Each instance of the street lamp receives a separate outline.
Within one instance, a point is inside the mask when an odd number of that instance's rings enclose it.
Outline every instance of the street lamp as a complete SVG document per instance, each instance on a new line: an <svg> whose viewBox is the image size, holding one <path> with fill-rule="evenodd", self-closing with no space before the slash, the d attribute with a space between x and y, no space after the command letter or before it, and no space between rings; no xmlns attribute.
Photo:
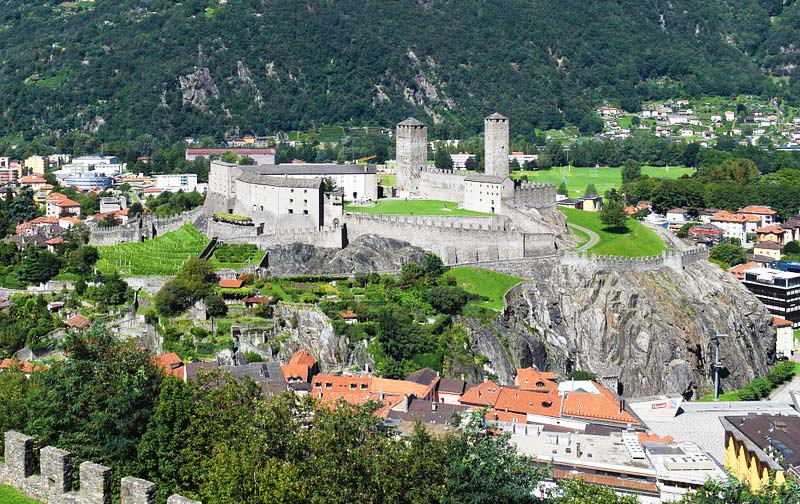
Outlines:
<svg viewBox="0 0 800 504"><path fill-rule="evenodd" d="M713 364L715 376L714 397L714 401L719 401L719 374L722 367L722 364L719 357L720 338L728 336L726 334L716 333L716 336L712 337L711 341L715 346L715 355L714 364Z"/></svg>

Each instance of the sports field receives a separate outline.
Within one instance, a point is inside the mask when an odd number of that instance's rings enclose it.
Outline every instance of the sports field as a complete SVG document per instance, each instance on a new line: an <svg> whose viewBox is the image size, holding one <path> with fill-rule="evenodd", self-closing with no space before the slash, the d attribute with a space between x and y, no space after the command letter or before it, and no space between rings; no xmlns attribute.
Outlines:
<svg viewBox="0 0 800 504"><path fill-rule="evenodd" d="M594 184L599 194L603 195L608 189L620 187L622 182L621 173L621 167L583 168L555 167L548 170L528 171L516 171L511 174L512 178L518 179L526 175L529 181L551 183L558 186L563 180L567 185L570 197L583 196L589 183ZM677 167L671 167L643 166L641 174L656 178L678 178L685 174L690 175L695 172L695 168Z"/></svg>
<svg viewBox="0 0 800 504"><path fill-rule="evenodd" d="M594 255L605 255L635 257L660 255L667 247L661 238L653 231L638 221L631 219L627 221L629 232L620 234L605 231L604 226L600 221L599 213L565 208L558 208L566 214L568 221L592 230L599 235L600 241L587 251Z"/></svg>
<svg viewBox="0 0 800 504"><path fill-rule="evenodd" d="M117 271L122 276L143 276L174 275L187 260L198 255L210 241L190 224L186 224L182 228L143 242L134 242L108 246L97 246L100 258L95 266L102 272L107 274Z"/></svg>
<svg viewBox="0 0 800 504"><path fill-rule="evenodd" d="M479 212L459 209L457 203L453 202L437 200L388 200L384 199L379 201L375 206L369 207L354 206L346 204L344 208L348 211L375 214L384 214L407 215L475 216L492 215Z"/></svg>
<svg viewBox="0 0 800 504"><path fill-rule="evenodd" d="M457 267L448 271L445 276L455 278L458 285L464 288L467 292L488 297L488 301L475 302L475 304L497 310L502 310L504 305L504 297L510 288L523 281L523 279L509 275L493 271L470 267Z"/></svg>

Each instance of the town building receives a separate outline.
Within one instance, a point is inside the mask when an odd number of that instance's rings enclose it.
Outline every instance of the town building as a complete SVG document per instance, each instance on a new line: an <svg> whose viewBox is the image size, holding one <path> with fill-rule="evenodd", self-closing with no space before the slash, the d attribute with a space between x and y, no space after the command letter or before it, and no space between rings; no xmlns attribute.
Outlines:
<svg viewBox="0 0 800 504"><path fill-rule="evenodd" d="M39 190L48 183L45 178L39 175L30 175L22 177L17 181L21 186L29 188L35 191Z"/></svg>
<svg viewBox="0 0 800 504"><path fill-rule="evenodd" d="M603 202L602 197L598 195L592 194L587 194L577 199L579 200L581 209L585 211L595 212L599 212L602 210Z"/></svg>
<svg viewBox="0 0 800 504"><path fill-rule="evenodd" d="M101 173L92 171L84 171L86 172L75 173L58 180L65 186L74 187L80 190L102 189L106 189L112 186L113 182L112 178Z"/></svg>
<svg viewBox="0 0 800 504"><path fill-rule="evenodd" d="M800 439L797 435L800 430L800 417L788 416L751 414L746 416L728 416L719 418L725 431L725 469L735 478L755 491L772 482L777 485L782 485L789 477L796 479L800 477Z"/></svg>
<svg viewBox="0 0 800 504"><path fill-rule="evenodd" d="M513 197L514 189L514 183L506 176L497 176L475 173L466 176L464 180L465 195L464 198L464 209L481 212L503 214L503 200L507 201Z"/></svg>
<svg viewBox="0 0 800 504"><path fill-rule="evenodd" d="M675 222L679 223L683 223L687 221L687 211L682 208L674 208L666 212L666 217L667 221L671 223Z"/></svg>
<svg viewBox="0 0 800 504"><path fill-rule="evenodd" d="M792 356L797 344L794 337L793 325L791 321L773 315L773 320L776 330L776 355L783 356L788 358Z"/></svg>
<svg viewBox="0 0 800 504"><path fill-rule="evenodd" d="M104 197L100 198L99 203L99 213L102 214L118 212L126 208L126 199L123 195L119 197Z"/></svg>
<svg viewBox="0 0 800 504"><path fill-rule="evenodd" d="M457 170L462 170L466 169L467 162L470 158L474 159L474 155L466 153L454 153L456 154L451 154L451 158L453 162L453 168Z"/></svg>
<svg viewBox="0 0 800 504"><path fill-rule="evenodd" d="M7 168L0 168L0 185L2 185L16 182L19 178L20 174L20 169L13 167L9 167Z"/></svg>
<svg viewBox="0 0 800 504"><path fill-rule="evenodd" d="M43 157L38 155L34 155L29 157L24 160L24 166L28 173L31 174L44 175L46 170L49 166L49 161Z"/></svg>
<svg viewBox="0 0 800 504"><path fill-rule="evenodd" d="M193 192L197 190L197 174L185 174L164 174L154 175L153 179L156 187L168 192L176 192L180 191L187 192Z"/></svg>
<svg viewBox="0 0 800 504"><path fill-rule="evenodd" d="M46 198L45 209L45 213L47 217L56 218L67 216L80 217L81 212L80 203L70 199L62 193L52 193Z"/></svg>
<svg viewBox="0 0 800 504"><path fill-rule="evenodd" d="M702 224L691 228L687 231L689 236L697 245L711 246L715 245L723 241L724 237L724 231L720 228L712 224Z"/></svg>
<svg viewBox="0 0 800 504"><path fill-rule="evenodd" d="M791 321L794 328L800 328L800 273L787 272L763 267L754 267L744 272L743 284L758 298L773 315Z"/></svg>
<svg viewBox="0 0 800 504"><path fill-rule="evenodd" d="M192 161L199 157L210 159L217 159L230 152L240 157L247 157L253 159L256 164L269 165L274 165L276 161L275 149L269 148L187 148L185 155L185 160Z"/></svg>
<svg viewBox="0 0 800 504"><path fill-rule="evenodd" d="M753 248L753 255L767 257L773 260L780 260L783 248L781 244L774 241L758 241Z"/></svg>
<svg viewBox="0 0 800 504"><path fill-rule="evenodd" d="M774 210L767 206L761 206L751 205L739 209L736 213L741 215L754 216L760 218L760 226L771 226L777 222L777 211Z"/></svg>
<svg viewBox="0 0 800 504"><path fill-rule="evenodd" d="M725 238L739 239L741 244L747 244L747 233L754 233L761 222L761 218L754 215L750 215L738 214L727 211L720 211L711 219L711 223L720 228L725 232Z"/></svg>

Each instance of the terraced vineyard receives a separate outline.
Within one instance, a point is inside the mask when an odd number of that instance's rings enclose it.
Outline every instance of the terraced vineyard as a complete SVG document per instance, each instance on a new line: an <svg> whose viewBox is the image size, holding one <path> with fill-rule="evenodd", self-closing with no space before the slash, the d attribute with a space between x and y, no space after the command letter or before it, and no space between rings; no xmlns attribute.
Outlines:
<svg viewBox="0 0 800 504"><path fill-rule="evenodd" d="M102 272L108 274L116 271L122 276L147 276L174 275L187 260L198 255L208 243L208 239L190 224L186 224L178 230L167 233L152 240L108 246L98 246L100 259L95 266Z"/></svg>

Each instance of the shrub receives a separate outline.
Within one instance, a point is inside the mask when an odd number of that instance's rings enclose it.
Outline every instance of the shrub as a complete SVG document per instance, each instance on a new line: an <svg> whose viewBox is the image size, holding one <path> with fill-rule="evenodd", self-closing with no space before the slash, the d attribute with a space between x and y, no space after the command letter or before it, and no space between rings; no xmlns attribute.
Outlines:
<svg viewBox="0 0 800 504"><path fill-rule="evenodd" d="M787 361L777 363L774 367L772 367L767 376L767 380L775 386L776 386L788 380L794 376L794 369L795 365L794 362Z"/></svg>
<svg viewBox="0 0 800 504"><path fill-rule="evenodd" d="M770 381L765 378L756 378L747 385L744 389L739 392L740 399L744 401L756 401L768 396L772 388Z"/></svg>

